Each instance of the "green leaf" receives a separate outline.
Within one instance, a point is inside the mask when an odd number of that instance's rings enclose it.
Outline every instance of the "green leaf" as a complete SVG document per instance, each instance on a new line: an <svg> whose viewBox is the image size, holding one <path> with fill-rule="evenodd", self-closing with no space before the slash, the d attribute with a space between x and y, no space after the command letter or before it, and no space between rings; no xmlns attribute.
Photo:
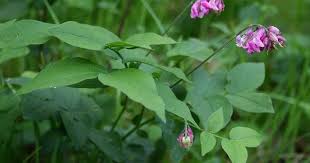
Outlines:
<svg viewBox="0 0 310 163"><path fill-rule="evenodd" d="M144 33L140 34L136 34L131 36L124 41L128 43L131 45L138 47L146 48L147 49L151 49L150 45L158 45L171 44L175 44L176 42L172 39L168 37L164 36L161 36L157 34L153 33Z"/></svg>
<svg viewBox="0 0 310 163"><path fill-rule="evenodd" d="M223 128L227 125L231 118L233 111L233 109L231 105L228 100L225 97L217 95L219 96L212 96L204 99L199 103L195 105L193 105L193 110L198 116L203 126L210 131L215 132L216 132ZM221 124L218 124L217 120L220 120ZM216 118L220 118L221 119L216 119ZM211 120L208 119L212 118L211 119Z"/></svg>
<svg viewBox="0 0 310 163"><path fill-rule="evenodd" d="M49 40L50 36L48 29L54 26L53 24L44 23L39 21L33 20L23 20L19 21L11 21L0 25L0 48L7 48L24 47L30 45L42 44Z"/></svg>
<svg viewBox="0 0 310 163"><path fill-rule="evenodd" d="M18 104L20 101L19 97L14 94L13 93L11 90L7 89L0 89L0 113L2 112L6 112L11 109L17 106L15 105Z"/></svg>
<svg viewBox="0 0 310 163"><path fill-rule="evenodd" d="M93 50L102 51L105 46L105 45L110 43L113 42L120 41L120 40L116 35L109 31L104 28L90 25L77 23L78 22L69 21L51 28L50 28L49 32L54 36L61 40L62 41L74 46L86 49Z"/></svg>
<svg viewBox="0 0 310 163"><path fill-rule="evenodd" d="M18 106L19 103L16 103L14 107L8 108L10 109L6 111L8 112L2 113L4 112L0 112L0 146L1 146L12 138L12 132L16 131L14 126L16 123L16 119L17 121L18 117L21 117L21 111L19 107ZM2 107L1 105L0 107Z"/></svg>
<svg viewBox="0 0 310 163"><path fill-rule="evenodd" d="M12 138L12 131L16 130L15 129L14 125L16 122L17 117L21 116L21 109L19 108L20 102L20 98L13 93L10 89L0 89L0 146L2 146L8 140L11 138Z"/></svg>
<svg viewBox="0 0 310 163"><path fill-rule="evenodd" d="M85 80L97 78L98 74L101 73L105 72L104 68L89 61L81 58L74 58L70 59L67 59L55 62L50 64L44 69L30 82L24 85L18 92L19 94L23 94L28 93L34 90L42 89L47 88L52 88L61 86L65 86L78 83Z"/></svg>
<svg viewBox="0 0 310 163"><path fill-rule="evenodd" d="M225 127L228 123L230 121L233 110L231 105L225 97L220 94L224 94L225 77L226 77L225 73L219 72L211 75L203 69L198 69L193 75L193 87L189 91L188 95L186 99L192 106L193 108L192 110L197 114L204 128L208 128L208 120L211 114L221 108L223 109L224 122L222 127Z"/></svg>
<svg viewBox="0 0 310 163"><path fill-rule="evenodd" d="M54 88L34 91L30 93L23 96L21 106L23 111L23 115L25 119L36 120L46 120L60 112L69 112L77 115L81 117L87 116L85 121L93 126L98 120L97 116L101 115L101 110L99 106L90 98L80 93L78 89L63 87L61 88Z"/></svg>
<svg viewBox="0 0 310 163"><path fill-rule="evenodd" d="M223 108L221 108L219 109L214 112L209 116L207 126L207 130L212 133L216 133L220 131L223 127L225 127L226 124L225 124Z"/></svg>
<svg viewBox="0 0 310 163"><path fill-rule="evenodd" d="M274 111L271 98L267 95L262 93L246 92L242 93L230 94L226 96L232 105L235 107L248 112L259 113L274 113Z"/></svg>
<svg viewBox="0 0 310 163"><path fill-rule="evenodd" d="M151 46L152 45L160 45L171 44L175 44L176 42L172 39L168 37L159 35L154 33L144 33L140 34L136 34L131 36L124 41L116 41L106 46L113 48L111 47L116 48L114 47L124 48L128 47L130 48L134 47L138 47L146 49L152 49Z"/></svg>
<svg viewBox="0 0 310 163"><path fill-rule="evenodd" d="M163 101L159 95L158 95L156 87L155 82L151 75L144 72L140 70L129 68L131 69L124 69L115 71L108 74L100 74L99 76L99 80L104 84L118 89L128 96L130 98L135 101L140 103L146 107L147 108L153 111L164 121L165 121L165 106Z"/></svg>
<svg viewBox="0 0 310 163"><path fill-rule="evenodd" d="M187 105L183 102L177 99L177 98L169 87L169 86L162 83L157 83L157 89L159 94L162 98L165 104L165 107L167 111L172 113L192 123L196 128L200 128L193 118L189 109Z"/></svg>
<svg viewBox="0 0 310 163"><path fill-rule="evenodd" d="M206 43L196 39L190 39L177 44L176 45L176 46L167 53L168 58L169 57L180 56L185 56L193 58L198 60L201 61L205 60L206 58L212 54L212 50L208 48L207 44Z"/></svg>
<svg viewBox="0 0 310 163"><path fill-rule="evenodd" d="M92 130L88 136L91 142L92 141L100 150L101 151L105 153L105 155L118 162L122 162L123 158L122 146L121 142L122 142L120 137L118 134L114 133L96 130Z"/></svg>
<svg viewBox="0 0 310 163"><path fill-rule="evenodd" d="M166 124L161 122L160 124L159 124L162 131L162 137L164 141L167 146L167 149L169 152L171 163L180 163L187 152L188 151L183 148L181 148L181 147L177 140L176 141L177 138L184 128L184 123L178 121L172 120L174 119L168 116L170 115L168 115Z"/></svg>
<svg viewBox="0 0 310 163"><path fill-rule="evenodd" d="M193 83L192 84L192 88L190 88L187 98L188 101L194 105L200 105L198 104L206 98L206 97L211 96L222 94L224 93L224 89L226 81L226 75L225 73L221 73L209 74L206 70L202 69L199 69L193 73L192 79Z"/></svg>
<svg viewBox="0 0 310 163"><path fill-rule="evenodd" d="M248 155L245 146L244 146L239 142L226 139L222 139L222 140L221 144L224 151L226 152L230 159L232 163L246 163Z"/></svg>
<svg viewBox="0 0 310 163"><path fill-rule="evenodd" d="M88 133L90 128L94 128L102 119L102 111L100 107L95 103L93 99L87 96L80 93L78 89L63 87L65 88L54 88L35 91L30 93L23 96L21 105L23 113L23 118L27 120L35 120L39 121L43 120L47 120L51 118L56 118L60 115L67 133L69 137L72 141L75 146L80 147L86 142Z"/></svg>
<svg viewBox="0 0 310 163"><path fill-rule="evenodd" d="M3 48L0 52L0 64L9 60L12 59L25 56L30 52L28 48L26 47L22 47L20 48L4 49Z"/></svg>
<svg viewBox="0 0 310 163"><path fill-rule="evenodd" d="M227 91L231 93L236 93L254 90L263 84L265 76L265 71L264 64L262 63L245 63L239 65L235 67L228 73L227 78L229 83L226 87Z"/></svg>
<svg viewBox="0 0 310 163"><path fill-rule="evenodd" d="M150 58L144 56L138 55L126 55L128 56L124 56L124 62L137 62L147 64L162 70L168 72L172 74L178 78L179 78L187 82L191 83L191 81L189 80L181 69L172 67L168 67L157 64L156 61L155 61Z"/></svg>
<svg viewBox="0 0 310 163"><path fill-rule="evenodd" d="M232 129L231 130L229 134L231 139L239 142L245 146L248 147L255 147L259 146L262 141L262 136L254 130L250 128L242 127L236 127Z"/></svg>
<svg viewBox="0 0 310 163"><path fill-rule="evenodd" d="M80 120L76 118L73 114L64 111L60 113L64 126L69 137L72 141L74 145L75 146L80 147L84 145L87 139L88 134L90 129Z"/></svg>
<svg viewBox="0 0 310 163"><path fill-rule="evenodd" d="M201 148L201 155L203 156L210 152L211 151L212 151L216 144L216 138L211 134L206 131L204 131L200 134Z"/></svg>

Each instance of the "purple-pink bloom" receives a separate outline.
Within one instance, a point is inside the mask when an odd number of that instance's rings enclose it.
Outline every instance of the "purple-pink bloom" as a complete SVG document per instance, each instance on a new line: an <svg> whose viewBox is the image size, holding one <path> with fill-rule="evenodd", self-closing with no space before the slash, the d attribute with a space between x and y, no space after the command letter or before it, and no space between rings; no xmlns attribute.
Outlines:
<svg viewBox="0 0 310 163"><path fill-rule="evenodd" d="M198 0L192 5L191 12L191 18L202 18L203 16L208 15L211 10L215 11L215 12L219 13L223 11L225 6L223 0Z"/></svg>
<svg viewBox="0 0 310 163"><path fill-rule="evenodd" d="M268 50L271 50L275 48L277 44L278 45L281 47L284 47L286 40L282 35L279 29L273 26L269 26L268 29L268 36L270 41L269 45Z"/></svg>
<svg viewBox="0 0 310 163"><path fill-rule="evenodd" d="M247 52L247 53L252 54L256 52L260 52L264 50L264 49L268 44L268 38L266 33L265 28L260 26L254 32L252 28L249 28L244 35L238 35L236 39L237 46L240 47L244 48Z"/></svg>
<svg viewBox="0 0 310 163"><path fill-rule="evenodd" d="M261 52L265 50L269 51L275 48L276 45L280 45L282 48L285 42L285 39L281 34L278 28L271 26L267 29L263 26L259 26L255 28L250 27L252 28L247 29L245 33L241 34L236 37L236 45L239 47L243 48L250 54L257 53Z"/></svg>
<svg viewBox="0 0 310 163"><path fill-rule="evenodd" d="M194 138L194 135L192 129L188 126L186 126L184 130L180 134L177 139L177 140L179 143L181 147L188 149L192 146Z"/></svg>

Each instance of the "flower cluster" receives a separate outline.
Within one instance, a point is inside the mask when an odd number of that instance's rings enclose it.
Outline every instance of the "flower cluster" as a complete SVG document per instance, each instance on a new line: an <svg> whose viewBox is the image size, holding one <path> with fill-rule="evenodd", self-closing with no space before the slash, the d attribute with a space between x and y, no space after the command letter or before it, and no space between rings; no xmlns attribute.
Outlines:
<svg viewBox="0 0 310 163"><path fill-rule="evenodd" d="M192 5L191 12L191 18L201 18L206 15L208 15L210 11L216 11L214 12L219 13L223 11L225 6L223 0L198 0Z"/></svg>
<svg viewBox="0 0 310 163"><path fill-rule="evenodd" d="M248 28L244 34L241 34L237 36L236 40L236 44L237 46L245 49L249 54L258 53L266 50L267 51L271 51L271 50L276 48L277 44L281 47L283 47L286 41L285 39L282 35L279 29L273 26L266 28L263 26L259 26L254 28L252 27Z"/></svg>
<svg viewBox="0 0 310 163"><path fill-rule="evenodd" d="M178 137L177 140L179 143L181 147L188 149L192 146L194 138L194 135L192 129L188 126L186 125L184 130L182 132Z"/></svg>

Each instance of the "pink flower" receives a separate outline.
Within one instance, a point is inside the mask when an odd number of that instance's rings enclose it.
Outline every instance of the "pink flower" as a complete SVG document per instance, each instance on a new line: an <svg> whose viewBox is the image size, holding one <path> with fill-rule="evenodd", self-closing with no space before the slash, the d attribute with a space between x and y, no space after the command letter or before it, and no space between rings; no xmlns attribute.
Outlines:
<svg viewBox="0 0 310 163"><path fill-rule="evenodd" d="M237 36L236 41L237 46L240 47L244 48L249 54L252 54L256 52L260 52L263 51L268 44L268 39L267 34L264 27L258 27L254 32L252 28L251 28L247 30L245 34Z"/></svg>
<svg viewBox="0 0 310 163"><path fill-rule="evenodd" d="M210 1L204 4L209 8L212 9L217 12L221 12L223 11L225 6L223 0L208 0Z"/></svg>
<svg viewBox="0 0 310 163"><path fill-rule="evenodd" d="M268 36L270 41L269 43L268 50L271 50L275 48L277 44L278 45L281 47L284 47L286 40L282 35L279 29L273 26L269 26L268 29Z"/></svg>
<svg viewBox="0 0 310 163"><path fill-rule="evenodd" d="M223 0L198 0L192 5L191 12L191 18L202 18L204 16L209 14L209 12L213 10L214 11L218 13L222 12L224 9L224 4Z"/></svg>
<svg viewBox="0 0 310 163"><path fill-rule="evenodd" d="M189 126L186 126L184 130L182 132L178 137L177 140L179 143L181 147L188 149L192 146L194 138L194 136L192 130Z"/></svg>
<svg viewBox="0 0 310 163"><path fill-rule="evenodd" d="M281 34L278 28L271 26L267 29L263 26L259 26L255 28L250 28L243 34L238 35L236 38L236 44L237 46L245 49L249 54L258 53L266 50L269 51L275 48L277 44L278 46L279 44L282 48L283 47L286 40L285 39Z"/></svg>

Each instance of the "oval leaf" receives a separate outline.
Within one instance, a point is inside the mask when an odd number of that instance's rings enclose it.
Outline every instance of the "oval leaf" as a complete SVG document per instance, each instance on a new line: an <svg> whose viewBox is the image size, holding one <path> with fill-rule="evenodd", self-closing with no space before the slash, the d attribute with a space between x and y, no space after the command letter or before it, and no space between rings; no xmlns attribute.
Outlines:
<svg viewBox="0 0 310 163"><path fill-rule="evenodd" d="M223 108L221 108L212 113L208 119L207 128L207 130L211 132L212 133L216 133L222 129L226 124L225 124Z"/></svg>
<svg viewBox="0 0 310 163"><path fill-rule="evenodd" d="M231 139L239 142L245 146L248 147L256 147L260 144L262 140L262 136L254 130L250 128L242 127L236 127L232 129L231 130L229 134Z"/></svg>
<svg viewBox="0 0 310 163"><path fill-rule="evenodd" d="M172 67L168 67L157 64L155 61L150 58L146 57L142 55L126 55L128 56L124 56L124 62L137 62L147 64L162 70L168 72L172 74L178 78L190 83L192 82L189 80L181 69Z"/></svg>
<svg viewBox="0 0 310 163"><path fill-rule="evenodd" d="M221 144L224 151L226 152L230 159L232 163L246 163L248 155L247 152L246 148L240 143L239 142L226 139L222 139L222 140Z"/></svg>
<svg viewBox="0 0 310 163"><path fill-rule="evenodd" d="M215 139L214 135L211 134L206 131L205 131L200 134L201 148L201 155L203 156L211 151L215 147L216 143L216 137Z"/></svg>
<svg viewBox="0 0 310 163"><path fill-rule="evenodd" d="M104 28L90 25L77 23L77 22L70 21L62 24L58 25L53 28L52 27L49 31L52 35L56 37L62 41L74 46L86 49L99 51L103 49L105 45L111 43L111 42L120 41L120 40L116 35L109 31Z"/></svg>
<svg viewBox="0 0 310 163"><path fill-rule="evenodd" d="M199 128L198 124L194 120L188 107L185 103L177 99L177 98L169 87L169 86L162 83L157 83L157 89L159 94L162 98L165 104L165 107L167 111L172 113L190 122L197 128Z"/></svg>
<svg viewBox="0 0 310 163"><path fill-rule="evenodd" d="M271 99L268 95L262 93L258 93L250 92L249 93L245 92L246 93L230 94L226 96L232 105L235 107L248 112L259 113L274 113L274 111Z"/></svg>
<svg viewBox="0 0 310 163"><path fill-rule="evenodd" d="M128 96L130 98L135 101L140 103L146 107L147 108L153 111L164 121L165 121L165 106L163 101L159 95L158 95L156 87L155 82L151 75L144 72L140 70L134 69L121 69L123 70L118 70L110 73L108 74L100 74L98 78L104 84L118 89Z"/></svg>
<svg viewBox="0 0 310 163"><path fill-rule="evenodd" d="M107 45L108 47L113 48L129 48L138 47L146 49L152 49L151 46L152 45L160 45L171 44L175 44L176 42L172 39L168 37L163 36L153 33L144 33L140 34L136 34L131 36L124 41L116 41Z"/></svg>
<svg viewBox="0 0 310 163"><path fill-rule="evenodd" d="M212 54L212 50L208 48L207 44L199 40L195 39L190 39L177 44L176 45L176 46L167 53L168 58L169 57L180 56L185 56L190 57L197 60L202 61Z"/></svg>
<svg viewBox="0 0 310 163"><path fill-rule="evenodd" d="M0 48L9 48L22 47L35 44L42 44L49 40L50 36L48 29L54 26L53 24L44 23L39 21L33 20L23 20L19 21L11 21L0 25Z"/></svg>
<svg viewBox="0 0 310 163"><path fill-rule="evenodd" d="M31 91L40 89L57 87L62 86L70 85L89 79L97 78L98 74L101 73L105 72L104 68L89 61L81 58L73 58L71 59L67 59L63 60L53 63L50 64L44 69L30 82L25 84L18 92L18 94L23 94L31 92Z"/></svg>
<svg viewBox="0 0 310 163"><path fill-rule="evenodd" d="M227 91L232 93L236 93L241 92L254 90L256 89L263 84L265 77L265 68L263 63L245 63L236 66L228 73L227 78L229 83L226 87Z"/></svg>

